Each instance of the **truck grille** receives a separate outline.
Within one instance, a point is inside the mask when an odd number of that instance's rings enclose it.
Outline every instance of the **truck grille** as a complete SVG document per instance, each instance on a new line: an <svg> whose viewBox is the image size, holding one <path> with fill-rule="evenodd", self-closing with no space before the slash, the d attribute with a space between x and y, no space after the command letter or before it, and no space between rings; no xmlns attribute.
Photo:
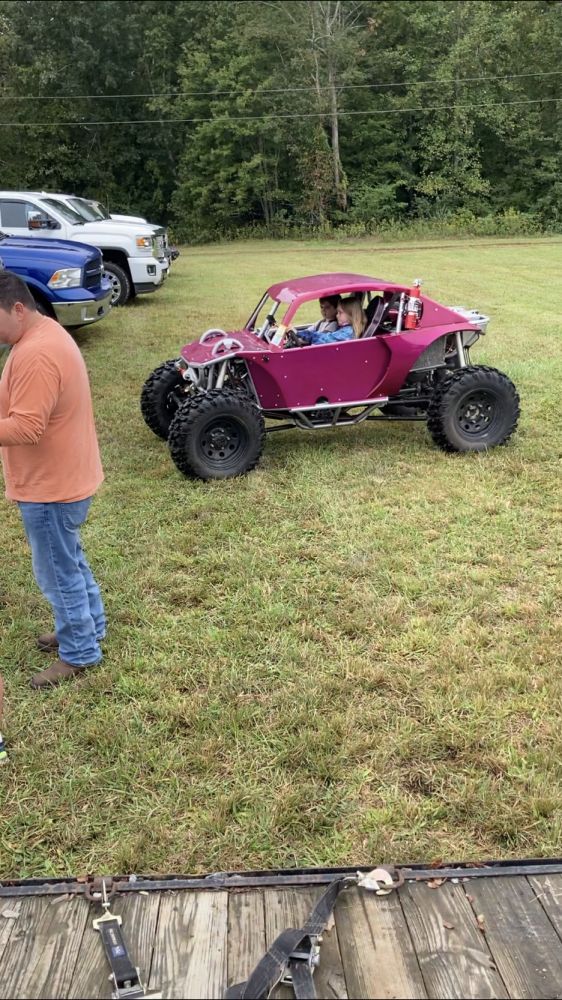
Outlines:
<svg viewBox="0 0 562 1000"><path fill-rule="evenodd" d="M88 289L96 288L100 286L103 269L101 257L88 262L85 267L84 282L84 287Z"/></svg>
<svg viewBox="0 0 562 1000"><path fill-rule="evenodd" d="M164 257L164 249L165 245L164 240L164 236L160 235L155 235L153 241L154 248L154 252L155 256L159 259Z"/></svg>

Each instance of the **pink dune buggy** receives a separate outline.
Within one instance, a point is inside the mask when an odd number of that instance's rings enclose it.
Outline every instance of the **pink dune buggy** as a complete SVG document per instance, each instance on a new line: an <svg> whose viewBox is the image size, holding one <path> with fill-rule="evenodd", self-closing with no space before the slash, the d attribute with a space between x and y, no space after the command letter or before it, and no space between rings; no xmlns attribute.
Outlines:
<svg viewBox="0 0 562 1000"><path fill-rule="evenodd" d="M411 288L360 274L334 273L294 279L271 286L254 309L243 329L229 332L214 327L182 349L180 358L163 363L149 376L142 390L141 407L146 424L160 437L167 439L173 461L184 475L206 479L238 476L257 466L268 432L295 427L310 431L360 423L369 420L425 420L434 442L448 452L478 451L505 444L515 430L519 415L519 396L509 377L492 367L470 364L469 350L485 331L488 319L474 310L443 306L421 294L419 280ZM366 321L361 335L347 341L300 347L295 317L298 311L317 310L319 299L334 295L355 297L363 307ZM280 323L276 316L285 309Z"/></svg>

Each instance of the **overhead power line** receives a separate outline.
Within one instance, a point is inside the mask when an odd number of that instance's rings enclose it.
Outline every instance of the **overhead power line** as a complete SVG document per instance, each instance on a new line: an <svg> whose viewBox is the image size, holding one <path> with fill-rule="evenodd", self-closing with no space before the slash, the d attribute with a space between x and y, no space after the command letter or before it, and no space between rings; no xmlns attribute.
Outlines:
<svg viewBox="0 0 562 1000"><path fill-rule="evenodd" d="M244 96L240 90L208 90L200 91L189 90L158 93L136 93L73 95L10 95L0 94L0 100L18 101L81 100L99 100L145 98L165 98L191 96ZM430 80L380 83L344 84L338 86L337 90L398 88L410 88L435 85L458 84L492 81L557 76L562 75L562 70L551 71L456 78L434 79ZM329 85L317 87L311 86L265 89L255 92L261 95L270 94L306 92L329 89Z"/></svg>
<svg viewBox="0 0 562 1000"><path fill-rule="evenodd" d="M63 121L45 122L0 122L0 127L29 128L52 128L72 126L145 125L168 124L231 123L250 121L270 121L282 119L307 119L328 117L328 112L290 113L264 115L203 117L185 118L158 118L123 120ZM561 101L561 98L544 98L519 100L503 102L489 102L396 108L380 110L338 111L339 117L348 116L379 116L409 113L425 113L433 111L495 107L501 107L555 103Z"/></svg>

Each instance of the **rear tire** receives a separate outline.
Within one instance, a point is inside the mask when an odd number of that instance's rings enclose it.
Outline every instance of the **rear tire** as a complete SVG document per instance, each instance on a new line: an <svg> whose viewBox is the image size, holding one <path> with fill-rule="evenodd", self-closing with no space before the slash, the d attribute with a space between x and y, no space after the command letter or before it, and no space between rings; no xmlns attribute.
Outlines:
<svg viewBox="0 0 562 1000"><path fill-rule="evenodd" d="M519 397L515 387L509 378L498 370L485 366L465 366L447 377L438 385L428 410L428 429L435 443L445 451L454 452L479 451L506 444L516 428L520 412Z"/></svg>
<svg viewBox="0 0 562 1000"><path fill-rule="evenodd" d="M179 407L185 402L189 391L190 384L185 381L177 370L175 361L171 360L164 363L154 370L145 382L142 390L140 403L142 415L148 427L160 438L167 440L172 420Z"/></svg>
<svg viewBox="0 0 562 1000"><path fill-rule="evenodd" d="M111 306L115 307L123 305L131 298L131 281L125 270L120 266L113 262L104 260L103 265L104 271L111 281L112 289Z"/></svg>
<svg viewBox="0 0 562 1000"><path fill-rule="evenodd" d="M216 389L203 394L197 394L178 410L171 423L168 441L172 458L177 468L186 476L204 480L229 478L247 473L257 465L265 443L265 423L261 412L255 403L239 392L231 389Z"/></svg>

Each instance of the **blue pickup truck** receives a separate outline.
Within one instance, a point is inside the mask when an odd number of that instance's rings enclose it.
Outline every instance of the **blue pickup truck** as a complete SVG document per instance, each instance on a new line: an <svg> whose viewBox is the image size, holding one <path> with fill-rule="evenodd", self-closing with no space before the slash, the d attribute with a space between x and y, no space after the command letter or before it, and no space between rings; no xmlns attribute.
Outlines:
<svg viewBox="0 0 562 1000"><path fill-rule="evenodd" d="M112 285L104 275L102 258L99 250L89 245L75 242L9 236L0 232L0 266L17 274L25 281L34 297L39 311L55 318L68 330L91 324L103 318L111 308Z"/></svg>

